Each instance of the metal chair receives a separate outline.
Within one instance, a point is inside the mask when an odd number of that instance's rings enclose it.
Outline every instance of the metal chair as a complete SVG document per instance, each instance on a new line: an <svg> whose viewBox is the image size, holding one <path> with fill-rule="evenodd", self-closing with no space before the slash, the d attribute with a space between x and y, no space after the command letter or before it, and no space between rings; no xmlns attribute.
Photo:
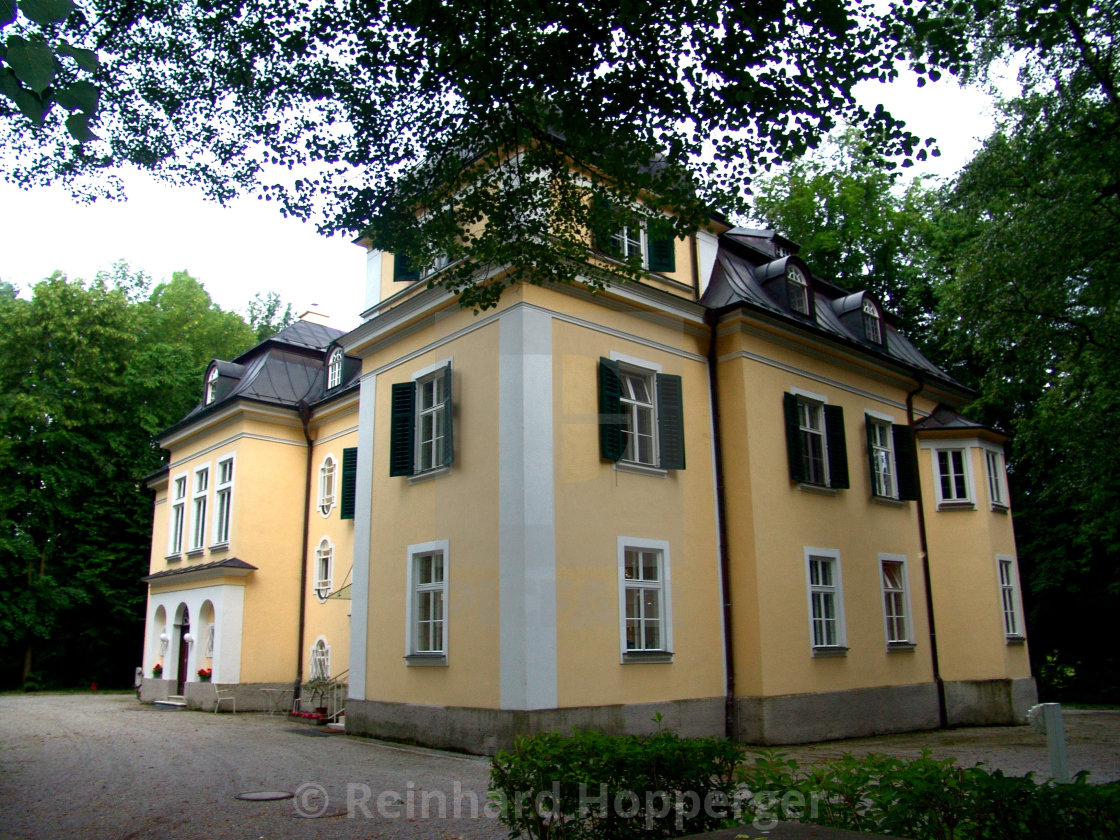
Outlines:
<svg viewBox="0 0 1120 840"><path fill-rule="evenodd" d="M216 699L213 711L216 715L222 702L230 701L231 707L231 713L236 714L236 697L234 687L220 688L217 684L213 684L214 686Z"/></svg>

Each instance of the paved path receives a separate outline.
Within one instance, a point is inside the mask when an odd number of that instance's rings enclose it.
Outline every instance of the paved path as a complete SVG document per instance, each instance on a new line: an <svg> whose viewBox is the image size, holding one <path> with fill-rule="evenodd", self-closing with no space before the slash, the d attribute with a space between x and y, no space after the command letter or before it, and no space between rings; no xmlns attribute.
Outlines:
<svg viewBox="0 0 1120 840"><path fill-rule="evenodd" d="M0 838L89 840L269 840L313 838L375 838L387 840L505 840L507 830L485 808L489 765L487 759L401 746L341 735L327 735L282 717L251 713L215 715L142 706L130 695L50 694L46 695L0 695ZM908 756L930 747L936 756L956 755L966 765L981 759L1012 774L1032 770L1047 775L1045 738L1024 727L1004 727L903 735L782 749L802 762L869 750ZM1096 782L1120 778L1120 713L1071 712L1066 717L1071 767L1090 769ZM273 790L299 792L296 799L267 802L237 801L236 794Z"/></svg>

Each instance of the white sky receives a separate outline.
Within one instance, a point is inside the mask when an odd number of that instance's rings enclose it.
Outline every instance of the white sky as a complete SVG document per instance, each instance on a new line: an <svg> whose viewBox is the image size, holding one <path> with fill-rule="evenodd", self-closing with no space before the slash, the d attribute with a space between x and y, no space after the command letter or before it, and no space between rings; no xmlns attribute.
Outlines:
<svg viewBox="0 0 1120 840"><path fill-rule="evenodd" d="M254 294L275 291L299 314L315 303L337 329L356 327L364 301L365 251L346 239L321 237L311 225L283 218L274 204L247 197L225 207L203 200L196 191L166 186L142 174L126 179L127 202L99 201L91 205L79 204L60 188L40 188L27 193L0 182L0 278L25 289L57 270L86 280L123 258L132 268L146 270L156 282L170 278L174 271L185 270L202 282L211 296L222 308L243 311ZM951 176L966 163L995 126L989 97L977 90L960 88L948 77L919 89L910 76L887 87L873 82L859 90L865 103L881 102L921 137L937 137L943 156L909 170L914 174Z"/></svg>

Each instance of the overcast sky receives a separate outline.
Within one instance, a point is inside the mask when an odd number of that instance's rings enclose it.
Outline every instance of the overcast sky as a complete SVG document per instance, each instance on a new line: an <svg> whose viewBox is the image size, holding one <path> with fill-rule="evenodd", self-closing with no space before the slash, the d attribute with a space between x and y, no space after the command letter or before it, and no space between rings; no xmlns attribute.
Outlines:
<svg viewBox="0 0 1120 840"><path fill-rule="evenodd" d="M275 291L299 313L314 304L331 318L331 325L345 330L357 326L364 299L365 250L342 237L322 238L311 225L283 218L274 204L247 198L224 207L203 200L194 190L169 188L142 174L127 178L127 202L100 201L92 205L77 204L62 189L46 188L25 192L0 182L0 278L24 289L57 270L87 280L120 259L148 272L156 282L169 278L174 271L185 270L200 280L220 307L242 311L255 293ZM937 138L943 155L911 170L915 173L950 176L966 163L995 126L989 97L976 90L959 88L947 75L941 82L920 88L908 77L890 86L873 83L860 89L861 99L872 105L880 101L919 136Z"/></svg>

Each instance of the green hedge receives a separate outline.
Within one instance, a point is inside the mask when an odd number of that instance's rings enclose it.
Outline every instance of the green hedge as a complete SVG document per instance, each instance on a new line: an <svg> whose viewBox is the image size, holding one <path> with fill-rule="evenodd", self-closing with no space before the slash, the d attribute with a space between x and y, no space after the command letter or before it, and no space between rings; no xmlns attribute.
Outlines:
<svg viewBox="0 0 1120 840"><path fill-rule="evenodd" d="M686 739L664 731L649 736L610 736L592 732L578 732L569 736L551 733L521 738L510 752L500 752L491 762L491 790L511 837L616 840L627 838L674 837L723 827L731 808L731 798L736 788L736 766L743 756L740 748L726 739Z"/></svg>
<svg viewBox="0 0 1120 840"><path fill-rule="evenodd" d="M968 768L957 766L954 759L936 760L925 753L913 762L881 755L850 756L804 769L777 753L762 753L740 769L738 778L752 794L744 803L744 820L764 825L777 820L793 820L858 831L885 834L917 840L1114 840L1120 836L1120 783L1090 785L1081 774L1073 784L1036 783L1031 776L1013 777L978 766Z"/></svg>

